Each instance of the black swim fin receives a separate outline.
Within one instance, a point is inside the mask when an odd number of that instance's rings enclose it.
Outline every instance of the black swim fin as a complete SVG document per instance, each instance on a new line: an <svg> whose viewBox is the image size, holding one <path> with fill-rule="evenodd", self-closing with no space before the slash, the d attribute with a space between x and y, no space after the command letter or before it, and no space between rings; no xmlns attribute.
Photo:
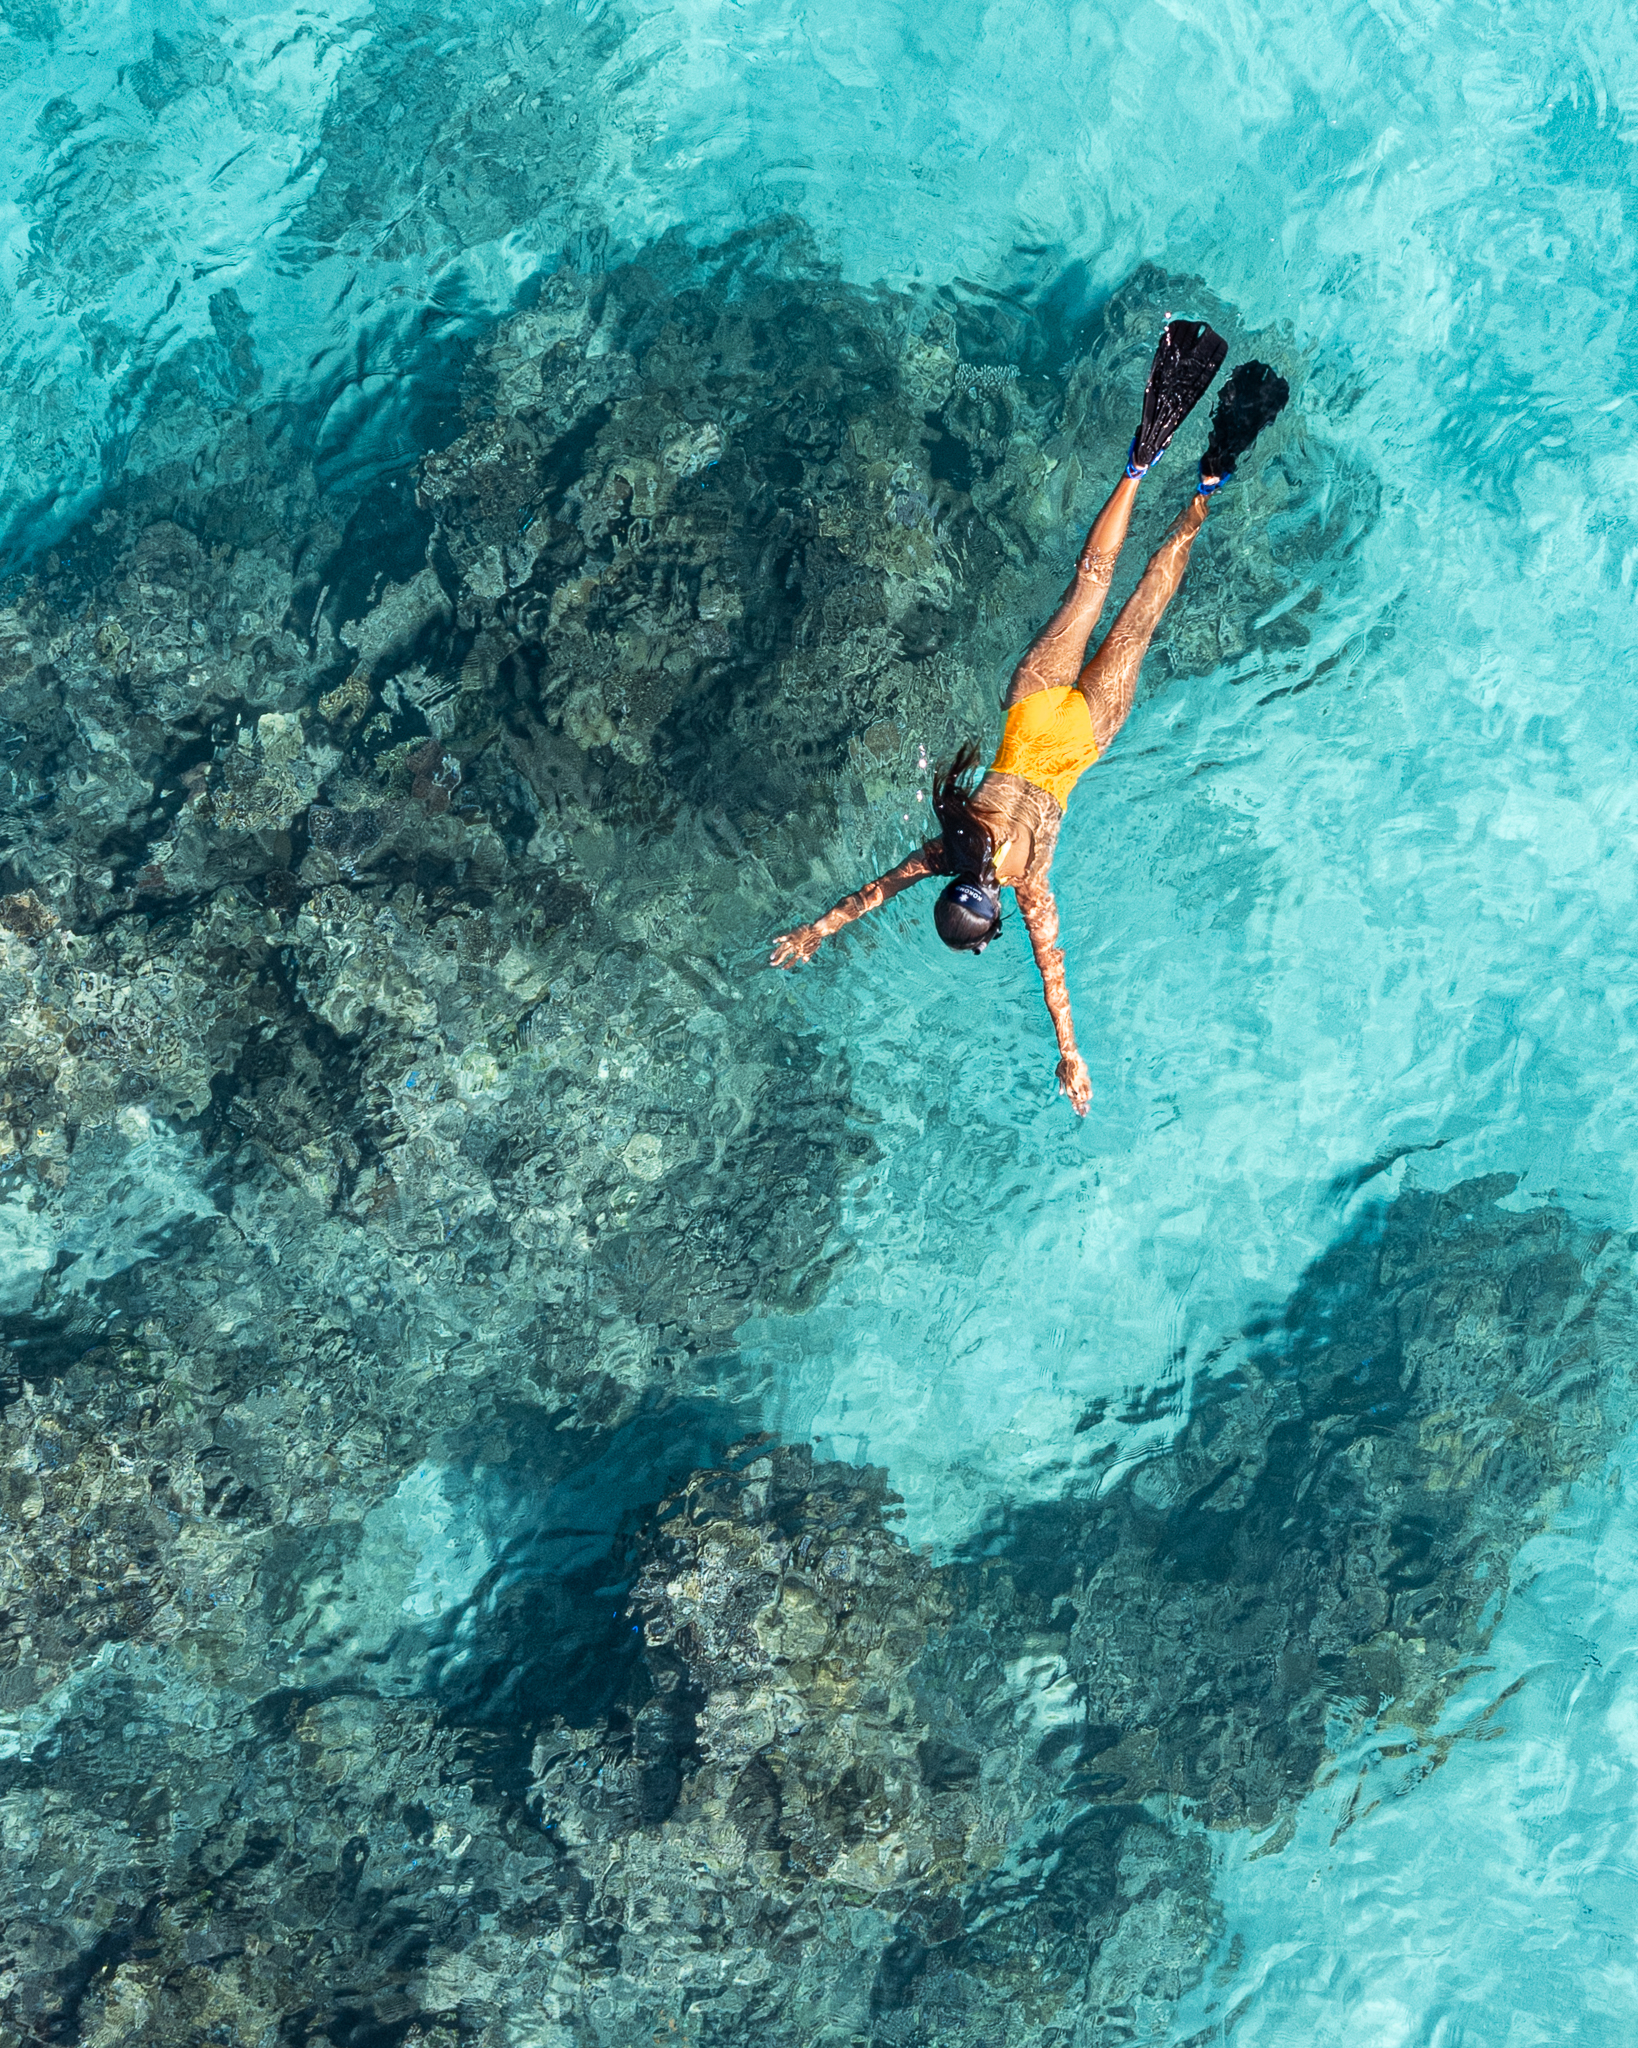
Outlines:
<svg viewBox="0 0 1638 2048"><path fill-rule="evenodd" d="M1201 476L1225 479L1232 474L1238 460L1261 431L1280 413L1289 396L1289 384L1268 365L1252 360L1237 366L1220 392L1206 452L1201 461Z"/></svg>
<svg viewBox="0 0 1638 2048"><path fill-rule="evenodd" d="M1156 350L1145 391L1140 425L1129 452L1129 471L1138 473L1150 466L1165 450L1178 428L1205 393L1227 354L1227 343L1204 322L1168 321Z"/></svg>

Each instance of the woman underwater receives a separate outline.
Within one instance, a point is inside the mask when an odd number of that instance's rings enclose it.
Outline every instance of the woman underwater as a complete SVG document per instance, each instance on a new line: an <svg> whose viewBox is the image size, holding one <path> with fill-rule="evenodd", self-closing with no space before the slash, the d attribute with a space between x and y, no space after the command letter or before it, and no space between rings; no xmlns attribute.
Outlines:
<svg viewBox="0 0 1638 2048"><path fill-rule="evenodd" d="M941 835L816 919L779 937L770 964L791 968L812 957L822 940L925 877L950 877L933 910L937 934L952 949L980 953L1001 931L1001 889L1012 887L1027 926L1059 1047L1058 1080L1078 1113L1085 1115L1092 1095L1089 1071L1076 1046L1049 873L1065 806L1078 777L1106 751L1131 710L1140 663L1163 612L1180 585L1211 495L1231 479L1234 463L1286 402L1287 384L1260 362L1239 365L1221 392L1196 492L1155 554L1092 660L1084 659L1088 640L1105 603L1141 480L1206 390L1226 355L1226 344L1204 323L1168 322L1155 356L1126 470L1089 532L1070 588L1011 676L1001 748L975 788L967 780L981 758L970 744L935 779L932 799Z"/></svg>

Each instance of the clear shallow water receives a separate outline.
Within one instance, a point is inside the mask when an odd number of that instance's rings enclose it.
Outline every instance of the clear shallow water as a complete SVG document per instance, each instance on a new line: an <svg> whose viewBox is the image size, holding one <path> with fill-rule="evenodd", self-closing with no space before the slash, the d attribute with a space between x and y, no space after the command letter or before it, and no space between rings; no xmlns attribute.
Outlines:
<svg viewBox="0 0 1638 2048"><path fill-rule="evenodd" d="M1036 1507L1163 1457L1184 1416L1369 1201L1494 1170L1522 1176L1512 1206L1554 1200L1596 1229L1633 1227L1631 809L1636 348L1631 327L1638 52L1630 23L1601 9L1087 9L874 7L848 22L728 5L425 17L411 9L13 13L4 47L8 433L13 545L56 539L116 475L233 477L225 419L288 417L335 491L400 474L453 433L460 352L560 255L595 270L675 237L693 247L789 212L851 284L945 291L995 359L1094 311L1147 260L1202 287L1293 375L1294 406L1262 463L1216 512L1130 728L1069 814L1057 870L1076 1011L1098 1094L1084 1127L1053 1101L1046 1027L1019 932L976 965L948 960L909 908L849 937L791 983L749 978L772 905L764 894L720 951L757 1014L849 1064L846 1119L876 1156L836 1168L838 1276L800 1313L751 1312L704 1392L789 1440L888 1471L913 1540L944 1558ZM1591 1472L1555 1534L1520 1550L1496 1645L1449 1714L1476 1720L1517 1673L1531 1674L1498 1727L1327 1848L1353 1756L1307 1802L1289 1847L1252 1863L1250 1836L1213 1851L1229 1991L1165 2020L1180 2041L1235 2012L1241 2039L1626 2039L1632 1990L1613 1948L1629 1801L1618 1680L1589 1680L1562 1616L1586 1595L1619 1640L1624 1526ZM367 1528L343 1596L401 1606L384 1550L400 1548L418 1622L457 1612L532 1525L527 1502L440 1485L417 1466ZM1055 595L1114 449L1091 433L1060 538L973 630L966 656L998 677ZM813 908L904 845L917 782L905 760L873 795L852 796L790 912ZM1150 487L1132 548L1141 561L1198 435ZM49 1257L34 1213L17 1220L19 1290ZM204 1206L185 1172L149 1242Z"/></svg>

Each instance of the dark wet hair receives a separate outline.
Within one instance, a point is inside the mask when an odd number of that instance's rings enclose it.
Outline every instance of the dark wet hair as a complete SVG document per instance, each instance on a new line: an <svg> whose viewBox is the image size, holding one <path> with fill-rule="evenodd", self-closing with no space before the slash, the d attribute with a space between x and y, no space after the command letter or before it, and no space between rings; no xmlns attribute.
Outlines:
<svg viewBox="0 0 1638 2048"><path fill-rule="evenodd" d="M948 868L955 876L937 898L934 914L935 927L942 941L953 949L978 952L1000 933L1001 923L999 885L994 868L994 843L990 830L971 810L973 790L967 779L982 762L978 747L970 742L961 748L953 762L934 775L932 804L939 821Z"/></svg>
<svg viewBox="0 0 1638 2048"><path fill-rule="evenodd" d="M994 885L994 843L988 827L972 813L971 800L975 789L966 780L980 765L981 755L976 743L965 743L951 763L935 772L932 789L932 805L940 824L951 873L970 876L989 887Z"/></svg>

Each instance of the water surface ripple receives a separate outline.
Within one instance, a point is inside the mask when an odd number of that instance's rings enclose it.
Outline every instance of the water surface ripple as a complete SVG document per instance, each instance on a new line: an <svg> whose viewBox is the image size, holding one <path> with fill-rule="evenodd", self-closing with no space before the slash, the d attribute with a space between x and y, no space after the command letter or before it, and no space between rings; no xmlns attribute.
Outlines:
<svg viewBox="0 0 1638 2048"><path fill-rule="evenodd" d="M1 1725L6 2024L30 2041L624 2048L638 2040L1013 2044L1627 2042L1637 2024L1627 1850L1638 1807L1630 1659L1633 830L1638 31L1586 4L1068 5L585 0L573 7L18 1L0 22L0 237L7 504L0 614L0 1269L9 1551ZM1117 467L1165 312L1204 316L1290 378L1292 405L1215 509L1118 745L1077 793L1055 869L1093 1114L1069 1115L1019 921L980 963L945 955L910 897L788 979L761 971L770 935L897 857L926 829L927 764L981 730ZM1196 424L1146 486L1118 597L1184 492Z"/></svg>

